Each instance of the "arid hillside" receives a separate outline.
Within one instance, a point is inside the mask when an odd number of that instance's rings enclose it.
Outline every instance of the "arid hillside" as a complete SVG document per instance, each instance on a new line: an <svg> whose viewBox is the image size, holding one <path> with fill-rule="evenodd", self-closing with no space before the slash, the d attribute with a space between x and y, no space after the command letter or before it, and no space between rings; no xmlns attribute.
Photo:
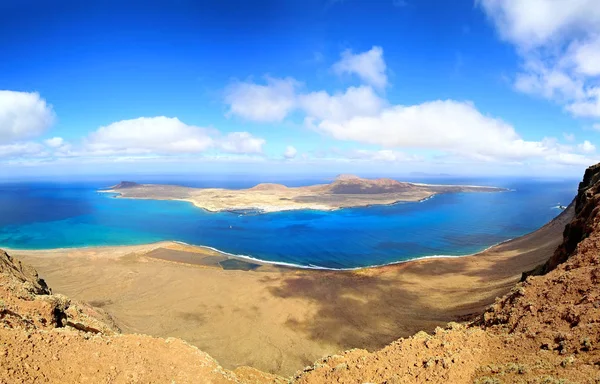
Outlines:
<svg viewBox="0 0 600 384"><path fill-rule="evenodd" d="M400 339L373 353L357 349L324 358L305 368L290 378L282 378L245 367L230 371L223 369L208 355L178 339L163 339L140 335L120 335L105 313L51 292L35 271L4 253L0 256L0 382L53 382L172 383L424 383L600 383L600 288L600 164L587 170L575 202L575 217L565 229L563 242L548 262L525 275L526 279L492 305L472 323L464 324L453 323L430 334L420 332L406 339Z"/></svg>

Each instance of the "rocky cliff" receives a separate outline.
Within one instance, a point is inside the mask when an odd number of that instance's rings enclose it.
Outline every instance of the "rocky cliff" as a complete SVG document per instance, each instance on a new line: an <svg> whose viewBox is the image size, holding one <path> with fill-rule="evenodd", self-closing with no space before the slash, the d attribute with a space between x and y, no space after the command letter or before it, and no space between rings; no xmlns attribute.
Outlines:
<svg viewBox="0 0 600 384"><path fill-rule="evenodd" d="M0 382L96 382L100 379L110 382L247 383L424 383L600 383L600 224L598 216L600 209L600 165L587 169L575 201L577 214L565 229L563 242L550 260L533 275L529 276L508 294L499 299L471 324L450 323L445 329L438 328L432 335L421 332L407 339L401 339L376 352L355 349L321 359L287 380L249 368L239 368L234 371L224 370L208 355L180 340L155 338L141 335L122 335L112 326L107 315L51 292L35 271L4 253L0 255Z"/></svg>

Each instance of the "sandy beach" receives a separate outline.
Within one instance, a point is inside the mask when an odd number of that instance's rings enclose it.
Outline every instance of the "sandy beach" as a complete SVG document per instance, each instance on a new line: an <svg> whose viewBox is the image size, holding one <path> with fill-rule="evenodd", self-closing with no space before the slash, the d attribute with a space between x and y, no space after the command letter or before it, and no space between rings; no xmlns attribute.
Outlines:
<svg viewBox="0 0 600 384"><path fill-rule="evenodd" d="M496 246L476 255L450 258L430 258L382 267L345 271L304 270L251 262L230 257L215 250L172 242L164 242L138 246L108 247L27 251L14 249L7 252L35 267L56 293L62 293L110 312L123 332L180 337L216 358L226 369L246 365L287 376L324 355L355 347L375 350L397 339L423 329L430 331L450 321L462 320L480 312L497 297L507 292L520 278L522 272L533 268L547 259L561 241L564 226L573 214L571 208L536 232Z"/></svg>

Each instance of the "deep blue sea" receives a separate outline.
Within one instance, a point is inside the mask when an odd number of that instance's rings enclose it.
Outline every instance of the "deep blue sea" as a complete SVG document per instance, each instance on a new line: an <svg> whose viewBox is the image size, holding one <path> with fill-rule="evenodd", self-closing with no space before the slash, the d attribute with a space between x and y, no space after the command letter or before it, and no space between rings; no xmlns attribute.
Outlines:
<svg viewBox="0 0 600 384"><path fill-rule="evenodd" d="M578 180L472 179L438 178L412 178L412 181L446 184L490 185L508 188L511 192L489 193L466 193L439 195L423 202L345 209L329 212L306 210L240 216L234 213L208 213L186 202L119 199L96 190L118 183L118 179L71 182L0 183L0 247L31 249L113 245L133 245L172 239L196 245L205 245L233 254L250 256L262 260L317 267L348 268L383 264L434 255L458 256L477 252L497 243L534 231L560 213L557 204L568 205L576 193ZM322 178L287 180L255 180L248 178L234 181L197 179L192 181L154 178L136 181L147 182L165 182L191 186L240 188L249 187L261 181L280 182L293 186L329 182Z"/></svg>

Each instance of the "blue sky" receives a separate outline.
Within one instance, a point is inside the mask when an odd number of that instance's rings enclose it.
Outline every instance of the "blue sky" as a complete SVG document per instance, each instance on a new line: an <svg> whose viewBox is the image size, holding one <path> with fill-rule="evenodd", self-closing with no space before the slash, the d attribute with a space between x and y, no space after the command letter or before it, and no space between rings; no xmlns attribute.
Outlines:
<svg viewBox="0 0 600 384"><path fill-rule="evenodd" d="M596 150L600 128L600 12L594 0L458 1L398 0L216 1L56 1L4 1L0 3L0 162L8 177L66 174L185 172L322 173L351 172L366 174L401 175L416 172L461 174L544 175L579 176L584 168L600 160Z"/></svg>

